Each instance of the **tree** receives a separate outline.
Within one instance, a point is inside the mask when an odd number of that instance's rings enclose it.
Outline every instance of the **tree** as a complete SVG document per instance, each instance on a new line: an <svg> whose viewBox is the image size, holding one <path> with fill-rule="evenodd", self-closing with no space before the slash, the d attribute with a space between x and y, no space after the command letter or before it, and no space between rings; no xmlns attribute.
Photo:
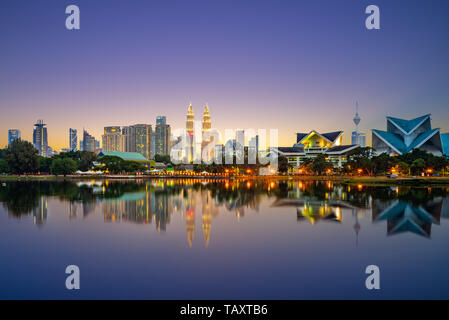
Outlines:
<svg viewBox="0 0 449 320"><path fill-rule="evenodd" d="M104 156L99 159L101 163L105 165L105 169L112 173L118 173L123 171L124 169L124 160L119 157L115 156Z"/></svg>
<svg viewBox="0 0 449 320"><path fill-rule="evenodd" d="M394 157L389 156L387 153L383 153L379 155L372 158L374 168L373 170L375 175L384 174L390 171L390 169L396 165L398 161L398 159Z"/></svg>
<svg viewBox="0 0 449 320"><path fill-rule="evenodd" d="M51 158L47 158L39 156L39 164L38 171L41 173L50 173L50 168L52 164L53 159Z"/></svg>
<svg viewBox="0 0 449 320"><path fill-rule="evenodd" d="M171 163L170 155L164 155L156 154L154 158L155 161L157 162L161 162L166 164Z"/></svg>
<svg viewBox="0 0 449 320"><path fill-rule="evenodd" d="M94 152L86 151L81 151L79 154L80 161L79 164L79 170L83 171L87 171L91 169L93 163L97 158L96 154Z"/></svg>
<svg viewBox="0 0 449 320"><path fill-rule="evenodd" d="M27 173L32 173L37 171L39 165L38 156L38 150L29 142L18 139L13 141L11 145L6 149L5 154L5 159L12 173L18 174Z"/></svg>
<svg viewBox="0 0 449 320"><path fill-rule="evenodd" d="M328 169L332 169L333 167L333 165L329 162L326 159L325 155L320 154L312 160L311 167L312 171L313 171L318 175L323 175Z"/></svg>
<svg viewBox="0 0 449 320"><path fill-rule="evenodd" d="M410 166L405 162L402 161L397 164L397 165L400 173L405 175L409 175L410 173Z"/></svg>
<svg viewBox="0 0 449 320"><path fill-rule="evenodd" d="M420 174L424 169L426 165L426 164L425 160L419 158L413 161L411 167L412 171L416 176L416 174Z"/></svg>
<svg viewBox="0 0 449 320"><path fill-rule="evenodd" d="M51 168L51 173L55 175L62 175L66 176L68 174L73 174L77 169L77 165L75 161L69 158L65 158L61 159L56 159L52 161Z"/></svg>
<svg viewBox="0 0 449 320"><path fill-rule="evenodd" d="M0 173L9 173L10 171L8 164L5 159L0 159Z"/></svg>

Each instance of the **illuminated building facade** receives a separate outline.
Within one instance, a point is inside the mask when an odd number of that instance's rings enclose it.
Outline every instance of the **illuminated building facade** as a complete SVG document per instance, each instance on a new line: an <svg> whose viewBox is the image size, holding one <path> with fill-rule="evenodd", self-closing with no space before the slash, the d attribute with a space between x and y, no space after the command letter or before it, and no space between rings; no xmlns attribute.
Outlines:
<svg viewBox="0 0 449 320"><path fill-rule="evenodd" d="M91 135L85 130L83 130L83 139L82 141L83 151L95 152L96 150L96 142L95 137L94 137Z"/></svg>
<svg viewBox="0 0 449 320"><path fill-rule="evenodd" d="M320 133L314 130L308 133L297 133L297 143L292 147L282 147L274 148L274 154L285 156L293 167L297 169L301 167L301 163L307 158L313 158L319 155L325 155L327 160L331 162L336 167L341 167L347 160L347 156L349 152L360 146L356 145L342 145L342 131L338 131L326 133Z"/></svg>
<svg viewBox="0 0 449 320"><path fill-rule="evenodd" d="M69 128L69 151L76 151L78 150L77 146L78 142L77 137L77 130L75 129Z"/></svg>
<svg viewBox="0 0 449 320"><path fill-rule="evenodd" d="M48 148L47 131L46 124L44 124L43 120L38 120L36 124L33 126L35 126L33 132L33 143L34 147L38 150L38 154L41 156L46 157L48 156Z"/></svg>
<svg viewBox="0 0 449 320"><path fill-rule="evenodd" d="M125 149L125 136L122 135L121 128L118 126L110 126L108 127L104 127L104 133L102 136L102 150L105 151L114 151L123 152Z"/></svg>
<svg viewBox="0 0 449 320"><path fill-rule="evenodd" d="M194 113L193 108L191 103L188 108L187 114L186 127L186 147L185 156L188 163L193 162L194 137Z"/></svg>
<svg viewBox="0 0 449 320"><path fill-rule="evenodd" d="M166 116L158 116L156 119L156 124L154 134L154 154L163 155L170 155L170 141L171 131L170 127L166 122Z"/></svg>
<svg viewBox="0 0 449 320"><path fill-rule="evenodd" d="M12 129L8 130L8 146L10 146L13 142L13 141L21 138L21 134L20 130L16 129Z"/></svg>

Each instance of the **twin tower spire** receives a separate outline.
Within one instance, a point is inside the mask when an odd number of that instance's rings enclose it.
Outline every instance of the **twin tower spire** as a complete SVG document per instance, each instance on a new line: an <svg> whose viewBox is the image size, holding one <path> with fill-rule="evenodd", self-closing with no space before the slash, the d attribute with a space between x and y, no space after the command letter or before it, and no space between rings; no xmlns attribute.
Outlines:
<svg viewBox="0 0 449 320"><path fill-rule="evenodd" d="M186 129L189 133L194 131L194 113L193 108L191 102L188 108L187 115ZM211 129L211 122L209 108L207 104L206 105L203 113L202 126L202 131L208 130Z"/></svg>

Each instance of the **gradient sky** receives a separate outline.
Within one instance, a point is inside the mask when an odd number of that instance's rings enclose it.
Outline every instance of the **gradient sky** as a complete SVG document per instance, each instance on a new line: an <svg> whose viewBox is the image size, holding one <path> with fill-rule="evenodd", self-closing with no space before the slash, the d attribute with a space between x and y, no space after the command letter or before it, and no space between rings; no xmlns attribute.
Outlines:
<svg viewBox="0 0 449 320"><path fill-rule="evenodd" d="M154 124L156 116L165 115L174 128L185 126L185 114L190 101L193 105L198 120L205 104L209 103L213 126L221 130L225 128L279 128L280 145L289 146L295 143L295 132L345 130L343 142L349 144L356 99L360 104L361 129L369 133L372 128L385 129L385 115L411 118L432 112L433 126L449 132L449 1L445 0L382 0L229 1L70 0L1 0L0 8L0 146L7 145L7 130L11 128L21 129L23 139L32 140L33 125L37 119L44 119L48 126L49 145L56 149L68 147L68 128L86 129L100 139L103 126L142 123ZM65 28L65 6L77 3L81 12L81 30L71 32ZM381 30L371 32L365 28L365 7L370 4L379 5L381 12Z"/></svg>

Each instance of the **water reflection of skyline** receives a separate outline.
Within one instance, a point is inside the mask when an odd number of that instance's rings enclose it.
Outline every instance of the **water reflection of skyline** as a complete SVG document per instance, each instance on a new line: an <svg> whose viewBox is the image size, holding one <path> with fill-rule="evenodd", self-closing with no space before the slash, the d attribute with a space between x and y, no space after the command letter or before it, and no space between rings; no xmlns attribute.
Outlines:
<svg viewBox="0 0 449 320"><path fill-rule="evenodd" d="M165 232L174 214L180 215L185 224L187 242L190 248L195 237L202 236L205 247L209 246L211 239L213 219L219 214L221 208L228 212L233 212L237 220L243 218L247 209L258 213L263 199L269 199L272 208L291 208L298 223L309 223L313 226L319 223L331 223L340 225L350 219L357 238L361 230L360 217L371 215L371 222L375 224L386 222L387 236L407 232L430 238L433 224L439 225L441 218L449 218L449 201L446 187L432 188L349 186L330 182L306 181L237 181L193 180L144 180L132 182L114 181L91 181L74 183L66 182L10 182L0 190L0 200L10 216L16 218L31 214L36 225L42 227L48 218L48 198L57 198L68 203L68 220L85 218L99 210L103 215L103 221L109 223L128 223L153 225L158 232ZM345 216L343 212L352 213Z"/></svg>

